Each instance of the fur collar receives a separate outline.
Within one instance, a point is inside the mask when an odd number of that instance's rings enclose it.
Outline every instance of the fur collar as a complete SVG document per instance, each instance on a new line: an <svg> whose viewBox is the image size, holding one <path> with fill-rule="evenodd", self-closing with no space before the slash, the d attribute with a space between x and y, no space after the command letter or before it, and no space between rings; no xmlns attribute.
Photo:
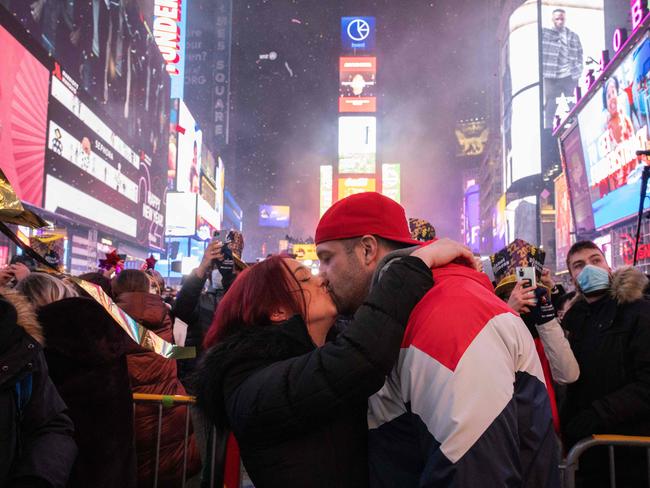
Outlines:
<svg viewBox="0 0 650 488"><path fill-rule="evenodd" d="M612 297L620 304L625 304L637 301L643 298L645 288L648 284L648 279L645 274L633 267L622 267L613 273L611 283L611 288L610 292Z"/></svg>
<svg viewBox="0 0 650 488"><path fill-rule="evenodd" d="M26 297L16 290L8 288L3 288L0 292L3 298L15 308L17 315L17 324L21 327L35 340L43 347L45 341L42 330L33 307Z"/></svg>

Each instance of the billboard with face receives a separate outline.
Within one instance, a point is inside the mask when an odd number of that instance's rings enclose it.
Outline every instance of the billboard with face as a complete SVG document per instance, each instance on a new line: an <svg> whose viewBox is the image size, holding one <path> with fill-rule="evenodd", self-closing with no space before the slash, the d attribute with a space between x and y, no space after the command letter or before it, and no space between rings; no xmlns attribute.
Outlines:
<svg viewBox="0 0 650 488"><path fill-rule="evenodd" d="M199 178L200 174L202 147L202 133L197 124L194 118L183 101L181 100L179 106L179 119L177 131L177 153L176 176L176 191L185 192L198 193L200 188L200 182Z"/></svg>
<svg viewBox="0 0 650 488"><path fill-rule="evenodd" d="M631 217L638 212L641 177L645 163L637 158L636 151L649 148L650 104L650 93L647 88L650 77L650 38L646 36L621 62L618 67L592 95L577 116L588 188L595 228L601 229ZM650 203L646 200L645 208L650 207Z"/></svg>
<svg viewBox="0 0 650 488"><path fill-rule="evenodd" d="M80 89L78 83L65 71L57 67L51 79L51 86L45 171L45 195L43 207L47 210L78 219L84 219L143 246L158 249L163 248L164 210L166 179L163 165L154 165L151 155L118 130L93 99Z"/></svg>
<svg viewBox="0 0 650 488"><path fill-rule="evenodd" d="M544 111L544 128L553 129L555 116L563 120L575 103L574 89L579 85L583 92L587 91L586 78L587 70L599 71L598 61L605 46L604 0L583 0L577 1L553 0L543 2L541 7L542 41L542 74L545 106Z"/></svg>

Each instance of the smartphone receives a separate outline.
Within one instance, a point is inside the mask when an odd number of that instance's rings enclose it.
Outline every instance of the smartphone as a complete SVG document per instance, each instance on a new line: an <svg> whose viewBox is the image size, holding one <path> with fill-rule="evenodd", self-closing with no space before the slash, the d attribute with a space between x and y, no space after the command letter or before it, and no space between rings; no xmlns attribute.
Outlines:
<svg viewBox="0 0 650 488"><path fill-rule="evenodd" d="M527 287L537 287L536 278L536 273L534 267L516 267L515 272L517 282L524 281Z"/></svg>

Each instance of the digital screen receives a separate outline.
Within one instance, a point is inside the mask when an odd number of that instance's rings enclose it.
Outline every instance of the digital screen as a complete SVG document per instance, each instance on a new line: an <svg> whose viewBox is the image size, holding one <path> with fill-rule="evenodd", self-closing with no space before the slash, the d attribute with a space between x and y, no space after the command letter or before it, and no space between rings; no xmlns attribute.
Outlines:
<svg viewBox="0 0 650 488"><path fill-rule="evenodd" d="M566 270L566 260L568 252L574 241L572 234L573 230L573 221L571 213L571 205L567 183L566 174L564 173L555 179L555 213L556 211L555 226L556 254L556 271Z"/></svg>
<svg viewBox="0 0 650 488"><path fill-rule="evenodd" d="M339 65L340 81L340 85L339 112L376 112L376 99L375 95L376 85L376 57L341 57Z"/></svg>
<svg viewBox="0 0 650 488"><path fill-rule="evenodd" d="M167 192L166 219L166 235L175 237L188 236L194 236L197 230L196 226L197 222L197 195L190 193L183 193Z"/></svg>
<svg viewBox="0 0 650 488"><path fill-rule="evenodd" d="M321 217L333 203L333 167L330 165L322 165L320 168L320 215Z"/></svg>
<svg viewBox="0 0 650 488"><path fill-rule="evenodd" d="M184 86L186 34L187 1L177 0L154 0L154 17L152 29L154 38L161 52L167 73L171 76L171 98L183 98Z"/></svg>
<svg viewBox="0 0 650 488"><path fill-rule="evenodd" d="M650 120L650 95L648 91L650 64L650 38L646 37L631 53L626 56L618 67L598 89L583 107L578 115L579 127L595 227L601 229L630 217L638 212L641 177L644 163L637 159L635 151L648 148L648 127ZM645 209L650 205L646 199ZM575 189L571 188L573 196Z"/></svg>
<svg viewBox="0 0 650 488"><path fill-rule="evenodd" d="M563 121L575 104L575 86L581 86L582 94L587 92L586 75L589 69L597 71L601 68L598 62L605 47L604 0L582 0L571 2L551 0L542 2L541 11L542 37L542 71L545 109L544 118L544 127L550 129L554 128L554 119L556 115Z"/></svg>
<svg viewBox="0 0 650 488"><path fill-rule="evenodd" d="M595 226L590 195L589 184L584 162L584 154L580 135L580 131L576 125L562 140L561 143L564 170L567 175L567 186L569 193L575 227L578 234L589 233L593 231Z"/></svg>
<svg viewBox="0 0 650 488"><path fill-rule="evenodd" d="M375 46L375 17L341 17L341 37L342 47L344 51L363 51L368 52L374 50Z"/></svg>
<svg viewBox="0 0 650 488"><path fill-rule="evenodd" d="M150 155L113 129L109 120L93 100L80 90L75 80L65 71L55 69L51 82L46 159L44 209L73 218L80 217L127 236L144 247L163 248L165 181L164 164L155 165Z"/></svg>
<svg viewBox="0 0 650 488"><path fill-rule="evenodd" d="M216 201L215 208L219 215L219 220L222 221L224 216L224 202L225 180L225 167L222 158L218 156L217 162L215 178L216 188Z"/></svg>
<svg viewBox="0 0 650 488"><path fill-rule="evenodd" d="M400 194L401 184L401 168L399 164L382 164L382 194L392 199L398 203L400 203L401 193Z"/></svg>
<svg viewBox="0 0 650 488"><path fill-rule="evenodd" d="M206 177L202 175L201 178L201 184L200 195L212 208L216 208L216 190L213 185L213 183L209 181Z"/></svg>
<svg viewBox="0 0 650 488"><path fill-rule="evenodd" d="M493 211L492 224L492 249L500 249L506 246L506 214L505 216L506 208L506 195L504 194L499 200Z"/></svg>
<svg viewBox="0 0 650 488"><path fill-rule="evenodd" d="M185 192L198 193L200 188L199 172L201 167L202 141L202 133L193 117L190 113L185 103L181 100L179 104L179 115L177 131L177 152L176 175L176 191Z"/></svg>
<svg viewBox="0 0 650 488"><path fill-rule="evenodd" d="M317 261L318 259L316 248L316 244L293 244L292 248L292 252L296 257L295 259L302 262L305 261Z"/></svg>
<svg viewBox="0 0 650 488"><path fill-rule="evenodd" d="M479 186L478 184L474 184L465 190L464 201L464 213L465 221L464 225L465 235L465 244L475 253L480 252L480 198Z"/></svg>
<svg viewBox="0 0 650 488"><path fill-rule="evenodd" d="M201 174L206 177L212 182L216 182L216 169L217 163L212 152L208 149L206 144L202 144L201 165Z"/></svg>
<svg viewBox="0 0 650 488"><path fill-rule="evenodd" d="M120 129L121 133L138 141L144 150L156 161L166 156L167 142L167 127L170 99L170 78L163 58L151 32L152 1L111 0L23 1L0 1L11 13L60 65L62 69L73 75L81 90L85 91Z"/></svg>
<svg viewBox="0 0 650 488"><path fill-rule="evenodd" d="M375 174L376 156L376 117L345 117L339 117L339 174Z"/></svg>
<svg viewBox="0 0 650 488"><path fill-rule="evenodd" d="M0 75L0 165L20 200L42 207L43 193L45 149L46 142L49 75L48 69L43 66L6 30L0 26L0 63L5 67Z"/></svg>
<svg viewBox="0 0 650 488"><path fill-rule="evenodd" d="M372 192L376 190L376 182L375 178L339 178L338 183L338 199L340 200L354 194L366 192Z"/></svg>
<svg viewBox="0 0 650 488"><path fill-rule="evenodd" d="M258 216L258 225L266 227L271 227L286 228L289 226L290 218L290 206L272 205L259 205Z"/></svg>

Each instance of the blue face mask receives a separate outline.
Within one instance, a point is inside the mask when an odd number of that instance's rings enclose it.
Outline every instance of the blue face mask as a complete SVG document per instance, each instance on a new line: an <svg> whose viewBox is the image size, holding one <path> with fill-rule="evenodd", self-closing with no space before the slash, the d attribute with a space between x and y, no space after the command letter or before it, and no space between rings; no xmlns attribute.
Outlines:
<svg viewBox="0 0 650 488"><path fill-rule="evenodd" d="M610 285L610 279L609 272L602 268L592 265L586 265L577 277L577 282L583 293L587 295L593 293L609 289Z"/></svg>

